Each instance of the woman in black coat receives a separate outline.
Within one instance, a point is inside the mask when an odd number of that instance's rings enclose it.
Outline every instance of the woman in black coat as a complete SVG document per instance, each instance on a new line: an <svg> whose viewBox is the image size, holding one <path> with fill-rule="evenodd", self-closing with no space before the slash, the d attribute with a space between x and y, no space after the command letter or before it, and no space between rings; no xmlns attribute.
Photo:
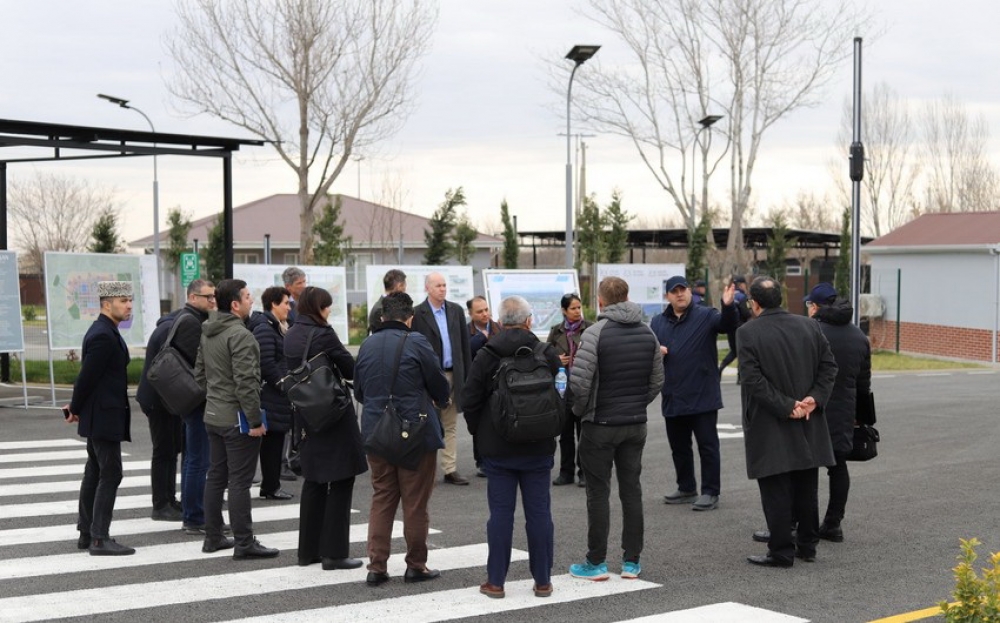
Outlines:
<svg viewBox="0 0 1000 623"><path fill-rule="evenodd" d="M304 428L300 448L301 465L304 481L301 493L298 565L303 566L322 561L323 570L359 568L363 562L349 557L350 516L355 476L368 470L357 420L353 408L323 433L315 433ZM304 355L307 360L324 351L345 380L354 377L354 360L328 322L332 304L331 294L322 288L307 287L298 300L296 321L285 336L285 355L289 370L301 365ZM312 340L306 353L306 345L311 334Z"/></svg>
<svg viewBox="0 0 1000 623"><path fill-rule="evenodd" d="M254 313L247 324L259 343L262 386L261 393L261 404L267 415L267 433L262 439L260 449L260 460L261 474L260 497L275 500L290 500L294 495L280 488L280 476L285 437L292 424L291 404L280 389L280 380L289 372L284 353L284 334L288 328L286 323L290 307L290 292L284 287L276 286L265 289L260 300L265 311Z"/></svg>
<svg viewBox="0 0 1000 623"><path fill-rule="evenodd" d="M582 334L592 323L584 319L580 296L570 293L563 296L560 302L564 319L561 323L552 327L546 341L555 348L568 377L571 373L574 357L579 346ZM564 429L559 439L560 453L560 474L552 483L557 486L574 483L574 466L579 479L579 486L585 486L583 474L577 459L576 443L580 435L580 420L572 413L573 395L567 384L564 403L566 410Z"/></svg>

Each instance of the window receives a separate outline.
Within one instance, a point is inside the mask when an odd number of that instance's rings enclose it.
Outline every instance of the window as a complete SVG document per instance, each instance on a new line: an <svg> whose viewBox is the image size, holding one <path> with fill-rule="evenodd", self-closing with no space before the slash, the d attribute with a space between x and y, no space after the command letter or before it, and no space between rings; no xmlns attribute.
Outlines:
<svg viewBox="0 0 1000 623"><path fill-rule="evenodd" d="M282 257L282 263L288 265L297 265L299 262L299 253L284 253Z"/></svg>
<svg viewBox="0 0 1000 623"><path fill-rule="evenodd" d="M260 256L256 253L252 252L250 253L234 253L234 264L260 264Z"/></svg>
<svg viewBox="0 0 1000 623"><path fill-rule="evenodd" d="M371 253L348 254L345 262L346 278L346 286L348 290L365 290L365 278L367 266L374 264L374 255Z"/></svg>

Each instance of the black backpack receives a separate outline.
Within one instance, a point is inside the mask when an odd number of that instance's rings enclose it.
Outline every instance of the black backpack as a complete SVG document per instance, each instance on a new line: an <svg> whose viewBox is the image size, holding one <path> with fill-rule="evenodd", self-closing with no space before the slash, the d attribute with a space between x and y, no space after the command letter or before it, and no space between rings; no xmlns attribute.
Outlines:
<svg viewBox="0 0 1000 623"><path fill-rule="evenodd" d="M544 355L547 344L538 341L533 348L526 346L519 347L513 356L501 357L488 345L483 347L492 355L500 359L500 365L493 377L490 404L494 427L503 439L515 443L537 442L553 438L561 433L564 421L564 407L562 399L555 387L554 376Z"/></svg>

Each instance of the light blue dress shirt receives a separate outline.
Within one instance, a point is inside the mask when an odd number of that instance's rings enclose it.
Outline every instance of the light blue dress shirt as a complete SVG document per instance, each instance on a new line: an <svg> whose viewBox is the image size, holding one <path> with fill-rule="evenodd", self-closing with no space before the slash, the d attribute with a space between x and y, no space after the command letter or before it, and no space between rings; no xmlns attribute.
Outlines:
<svg viewBox="0 0 1000 623"><path fill-rule="evenodd" d="M452 349L450 341L450 337L447 324L446 305L443 304L440 308L435 308L433 304L428 299L428 303L431 308L441 336L442 350L442 369L449 369L453 367L452 354Z"/></svg>

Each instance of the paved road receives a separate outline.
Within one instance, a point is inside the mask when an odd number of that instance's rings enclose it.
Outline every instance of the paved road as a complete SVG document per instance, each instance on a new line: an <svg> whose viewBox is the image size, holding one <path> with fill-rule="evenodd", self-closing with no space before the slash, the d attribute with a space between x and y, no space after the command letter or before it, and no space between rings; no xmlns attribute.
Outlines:
<svg viewBox="0 0 1000 623"><path fill-rule="evenodd" d="M282 556L272 561L239 563L226 557L200 555L198 543L167 524L148 521L148 432L138 411L133 422L135 442L126 445L134 486L120 491L113 532L140 552L121 568L122 559L94 559L74 550L73 489L84 459L67 456L81 447L55 410L0 408L0 621L58 619L220 621L259 616L270 621L287 612L290 620L356 621L376 618L385 621L491 620L501 612L505 621L661 621L860 622L927 607L949 595L959 538L975 536L984 542L983 552L1000 550L1000 524L997 395L998 371L881 375L874 380L883 440L878 460L852 466L853 483L843 544L821 544L818 562L779 571L748 566L744 556L764 551L748 535L763 524L756 484L746 479L739 428L738 389L730 377L722 383L727 407L720 415L723 444L723 493L719 510L703 514L661 503L661 496L673 486L665 433L658 417L653 417L644 459L646 539L641 580L588 583L560 576L585 554L584 490L572 486L552 489L557 534L554 594L550 601L533 598L524 553L514 553L506 600L489 600L475 591L485 576L485 481L478 479L469 487L438 486L431 503L431 565L445 569L443 578L431 585L406 585L396 579L378 590L365 587L362 572L330 572L294 566L297 503L255 502L256 528L264 544L282 546ZM363 475L355 488L357 540L352 553L361 557L371 485ZM467 435L461 435L460 471L472 473L471 447ZM515 548L526 550L522 527L515 530ZM610 560L613 571L619 563L613 537Z"/></svg>

